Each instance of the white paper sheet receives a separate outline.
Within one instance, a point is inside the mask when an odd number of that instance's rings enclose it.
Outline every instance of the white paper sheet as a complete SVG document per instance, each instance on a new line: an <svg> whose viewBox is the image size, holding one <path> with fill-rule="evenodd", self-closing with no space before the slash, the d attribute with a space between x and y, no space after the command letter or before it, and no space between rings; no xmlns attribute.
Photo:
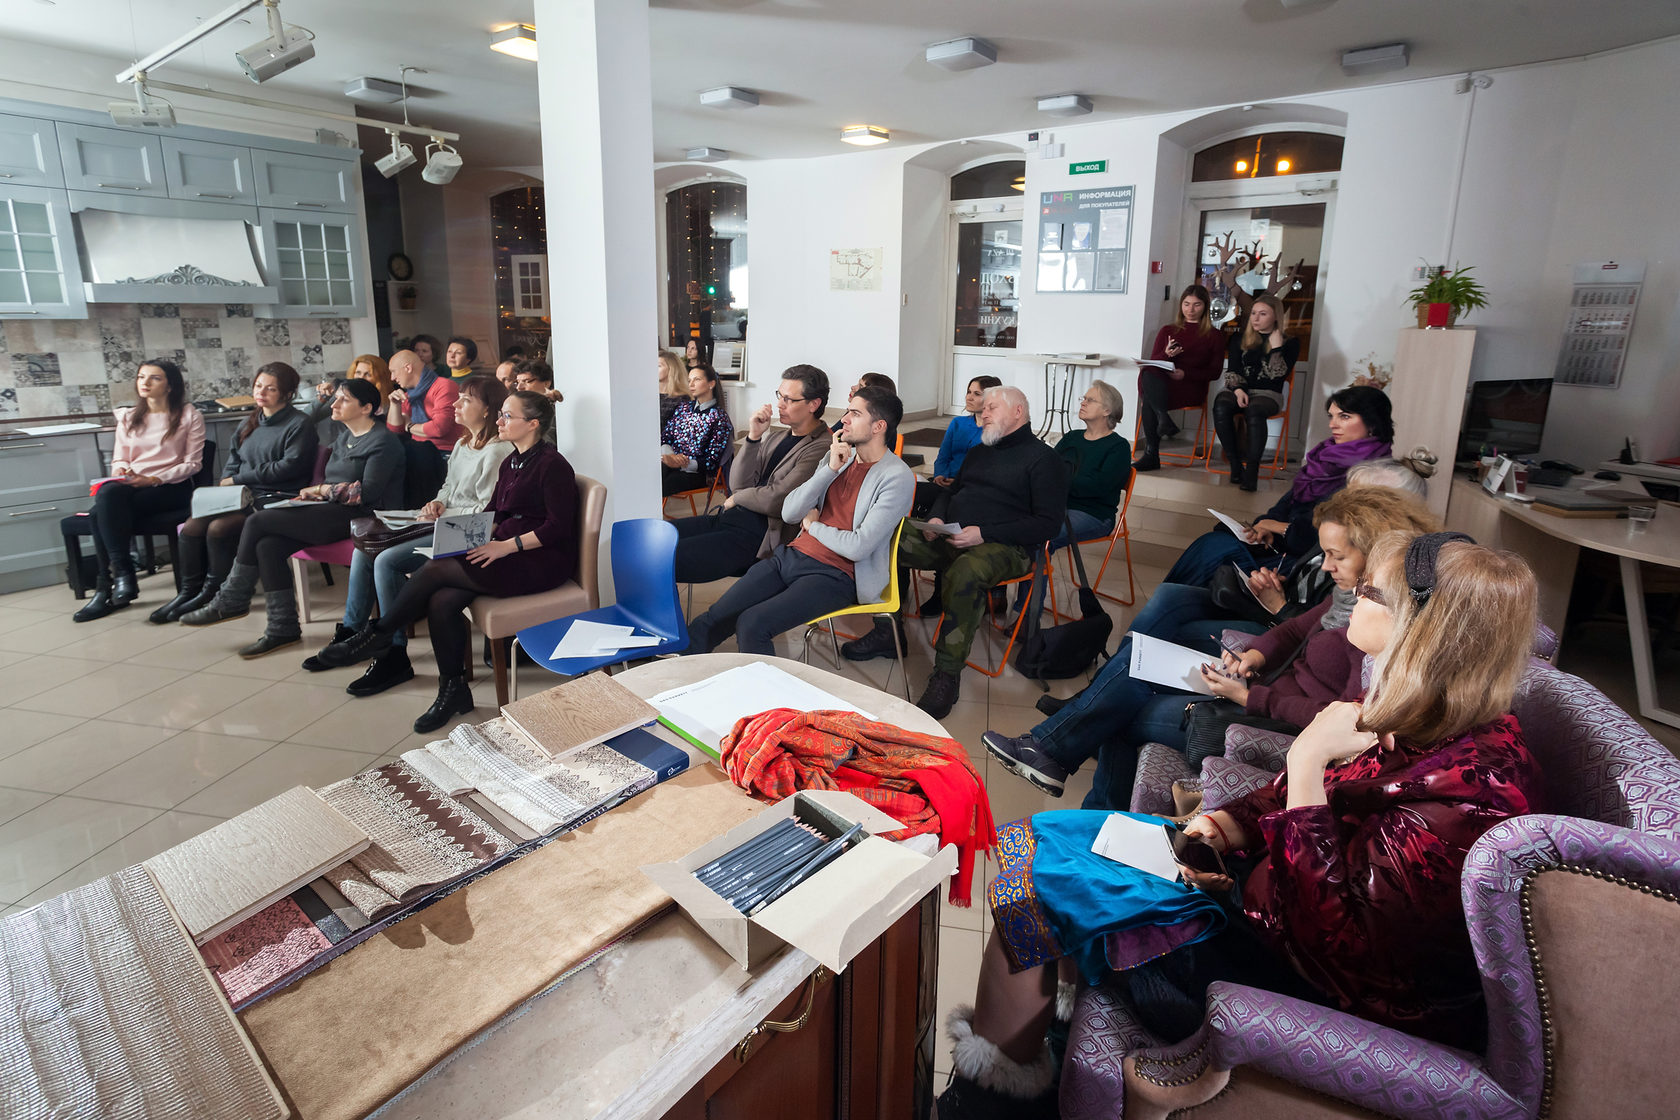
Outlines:
<svg viewBox="0 0 1680 1120"><path fill-rule="evenodd" d="M22 427L14 429L24 434L35 436L49 435L98 429L102 425L92 422L74 422L70 423L42 426Z"/></svg>
<svg viewBox="0 0 1680 1120"><path fill-rule="evenodd" d="M1171 881L1178 880L1180 873L1169 838L1162 824L1142 822L1120 813L1112 813L1104 823L1092 847L1093 853Z"/></svg>
<svg viewBox="0 0 1680 1120"><path fill-rule="evenodd" d="M1161 360L1139 358L1134 360L1137 365L1141 368L1156 368L1166 371L1170 371L1176 368L1173 362Z"/></svg>
<svg viewBox="0 0 1680 1120"><path fill-rule="evenodd" d="M918 530L934 533L938 535L953 536L962 531L963 526L956 523L932 523L911 518L909 522L910 526Z"/></svg>
<svg viewBox="0 0 1680 1120"><path fill-rule="evenodd" d="M856 712L872 722L876 716L778 668L758 662L729 669L704 680L650 697L649 702L667 719L689 735L716 748L739 719L775 708L790 708L800 710L836 710Z"/></svg>
<svg viewBox="0 0 1680 1120"><path fill-rule="evenodd" d="M1208 512L1214 516L1217 521L1228 529L1240 539L1246 540L1249 528L1230 516L1219 511L1209 508Z"/></svg>
<svg viewBox="0 0 1680 1120"><path fill-rule="evenodd" d="M1129 672L1132 678L1205 695L1214 695L1201 676L1200 667L1214 660L1199 651L1134 632L1130 635L1132 650Z"/></svg>
<svg viewBox="0 0 1680 1120"><path fill-rule="evenodd" d="M585 619L576 619L567 630L551 655L551 659L593 657L633 648L642 648L658 644L662 640L656 635L637 635L633 626L600 623Z"/></svg>

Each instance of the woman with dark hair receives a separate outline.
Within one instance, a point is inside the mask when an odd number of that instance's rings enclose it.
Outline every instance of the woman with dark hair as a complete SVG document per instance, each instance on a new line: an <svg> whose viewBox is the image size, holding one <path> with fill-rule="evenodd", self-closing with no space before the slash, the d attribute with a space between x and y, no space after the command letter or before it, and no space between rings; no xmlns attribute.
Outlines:
<svg viewBox="0 0 1680 1120"><path fill-rule="evenodd" d="M495 378L477 375L461 380L454 410L463 434L449 458L447 474L437 497L415 512L419 522L435 522L439 517L477 513L487 508L499 478L499 467L512 450L512 445L498 437L497 418L509 394ZM428 559L416 550L432 544L429 532L386 548L371 557L359 549L354 552L350 569L343 621L336 629L333 641L341 643L369 624L376 595L381 615L390 613L409 574L419 569ZM370 696L414 677L406 650L407 633L398 631L389 650L374 661L364 675L346 687L351 696ZM302 667L313 672L329 668L318 656L305 659Z"/></svg>
<svg viewBox="0 0 1680 1120"><path fill-rule="evenodd" d="M181 371L173 362L159 358L141 363L134 378L139 403L117 411L110 480L98 485L92 510L93 536L99 569L95 595L72 616L77 623L99 618L128 605L138 596L137 579L129 549L135 522L142 517L189 506L193 478L202 467L206 428L200 412L186 400L186 386Z"/></svg>
<svg viewBox="0 0 1680 1120"><path fill-rule="evenodd" d="M548 363L539 359L522 359L514 366L514 386L516 390L535 392L543 394L553 403L561 403L564 398L562 393L554 388L554 370Z"/></svg>
<svg viewBox="0 0 1680 1120"><path fill-rule="evenodd" d="M734 429L718 395L718 376L709 365L694 365L688 372L687 383L689 399L682 402L661 429L662 488L665 495L703 487L716 471L734 437Z"/></svg>
<svg viewBox="0 0 1680 1120"><path fill-rule="evenodd" d="M443 347L435 336L429 334L422 333L414 335L407 348L411 350L420 358L423 371L442 372L438 369L439 361L443 355Z"/></svg>
<svg viewBox="0 0 1680 1120"><path fill-rule="evenodd" d="M272 362L259 368L251 389L258 406L236 433L218 485L247 487L256 507L278 499L293 497L312 480L318 444L316 431L308 416L291 405L301 381L296 370L284 362ZM205 517L192 517L182 524L179 536L180 590L178 596L148 616L152 624L168 624L209 603L233 564L240 535L250 510L246 509Z"/></svg>
<svg viewBox="0 0 1680 1120"><path fill-rule="evenodd" d="M401 507L406 459L399 437L375 419L381 401L371 380L347 380L341 385L333 405L333 419L342 425L325 467L323 483L302 488L298 496L306 505L264 509L249 515L241 532L235 560L212 601L180 618L187 626L209 625L247 615L259 574L266 593L267 626L262 638L238 651L247 660L301 640L296 598L288 561L292 553L306 547L344 540L350 536L350 521L376 510Z"/></svg>
<svg viewBox="0 0 1680 1120"><path fill-rule="evenodd" d="M1210 314L1211 297L1205 286L1192 283L1181 292L1175 321L1159 329L1149 358L1174 363L1170 370L1147 366L1140 369L1139 388L1142 453L1133 466L1139 471L1159 470L1159 442L1178 433L1168 414L1171 409L1205 405L1208 385L1219 376L1226 345L1225 335L1213 325Z"/></svg>
<svg viewBox="0 0 1680 1120"><path fill-rule="evenodd" d="M345 666L371 656L382 657L405 627L426 617L440 678L436 701L413 723L416 734L435 731L455 715L469 713L474 705L464 672L469 630L462 611L479 595L503 597L533 594L557 587L575 574L578 559L577 486L572 466L547 438L553 422L553 403L542 394L518 390L509 396L498 416L498 432L513 450L503 461L488 508L496 514L492 541L461 556L432 560L411 577L378 624L323 649L318 656L327 667Z"/></svg>
<svg viewBox="0 0 1680 1120"><path fill-rule="evenodd" d="M1222 564L1233 562L1245 572L1251 571L1263 561L1287 577L1301 556L1315 548L1316 534L1312 524L1313 507L1343 486L1348 468L1360 461L1389 457L1394 433L1390 400L1380 389L1364 386L1349 386L1332 395L1327 406L1330 436L1306 453L1288 491L1239 538L1221 526L1193 541L1177 560L1163 582L1204 586Z"/></svg>
<svg viewBox="0 0 1680 1120"><path fill-rule="evenodd" d="M460 380L473 375L472 365L477 359L478 349L474 340L464 336L452 336L447 343L445 351L445 362L453 379Z"/></svg>
<svg viewBox="0 0 1680 1120"><path fill-rule="evenodd" d="M1225 388L1213 402L1214 424L1232 480L1238 482L1242 490L1252 492L1257 489L1259 463L1264 454L1268 433L1267 419L1283 411L1285 389L1299 353L1300 339L1285 334L1283 306L1275 297L1264 295L1254 298L1244 329L1229 339ZM1235 431L1235 417L1240 411L1247 419L1247 448L1239 447Z"/></svg>

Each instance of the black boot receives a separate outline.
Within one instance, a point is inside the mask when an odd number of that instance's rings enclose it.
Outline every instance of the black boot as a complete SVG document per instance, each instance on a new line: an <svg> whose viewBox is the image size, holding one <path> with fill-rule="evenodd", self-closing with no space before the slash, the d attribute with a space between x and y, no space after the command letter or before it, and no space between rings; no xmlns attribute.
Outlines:
<svg viewBox="0 0 1680 1120"><path fill-rule="evenodd" d="M192 598L181 605L180 609L173 621L180 621L188 614L200 609L213 601L221 586L222 578L214 573L205 575L201 586Z"/></svg>
<svg viewBox="0 0 1680 1120"><path fill-rule="evenodd" d="M240 649L238 653L241 658L249 660L302 641L302 635L298 617L295 591L290 589L279 591L268 591L265 596L267 621L264 634L255 642Z"/></svg>
<svg viewBox="0 0 1680 1120"><path fill-rule="evenodd" d="M94 593L87 603L73 614L73 621L79 623L94 620L105 616L118 609L111 598L111 583L108 575L101 571Z"/></svg>
<svg viewBox="0 0 1680 1120"><path fill-rule="evenodd" d="M412 679L415 675L406 651L406 647L395 645L373 661L363 675L346 687L347 694L358 697L371 696Z"/></svg>
<svg viewBox="0 0 1680 1120"><path fill-rule="evenodd" d="M895 615L890 622L878 618L874 627L868 634L841 645L842 656L849 660L862 661L880 657L895 657L898 651L908 649L902 622ZM894 635L889 626L897 628L898 646L894 645Z"/></svg>
<svg viewBox="0 0 1680 1120"><path fill-rule="evenodd" d="M183 614L194 607L189 606L202 591L205 580L205 565L206 555L203 544L204 538L182 538L178 554L180 588L177 595L167 603L153 611L148 619L151 623L161 625L178 621Z"/></svg>
<svg viewBox="0 0 1680 1120"><path fill-rule="evenodd" d="M1134 461L1132 465L1134 470L1142 472L1149 472L1159 470L1161 465L1157 448L1148 447L1140 457Z"/></svg>
<svg viewBox="0 0 1680 1120"><path fill-rule="evenodd" d="M1058 1114L1054 1081L1056 1070L1047 1047L1030 1065L1017 1062L1005 1055L990 1041L972 1032L973 1007L959 1005L947 1018L947 1030L953 1042L953 1072L950 1084L936 1102L937 1120L1045 1120Z"/></svg>
<svg viewBox="0 0 1680 1120"><path fill-rule="evenodd" d="M119 609L130 605L138 595L137 577L132 565L132 560L126 554L119 558L114 557L111 566L111 600L114 607Z"/></svg>
<svg viewBox="0 0 1680 1120"><path fill-rule="evenodd" d="M393 635L381 630L377 624L370 624L342 641L336 641L324 648L316 655L322 664L331 668L343 667L380 655L392 646Z"/></svg>
<svg viewBox="0 0 1680 1120"><path fill-rule="evenodd" d="M471 713L474 706L472 695L464 674L440 678L438 696L430 708L414 721L413 729L416 734L428 733L441 727L454 715Z"/></svg>
<svg viewBox="0 0 1680 1120"><path fill-rule="evenodd" d="M258 573L256 565L235 561L227 575L216 587L213 597L201 606L196 607L182 615L181 621L188 626L206 626L248 615ZM207 579L207 586L213 581Z"/></svg>
<svg viewBox="0 0 1680 1120"><path fill-rule="evenodd" d="M341 623L335 626L335 632L330 644L345 642L357 632L353 629ZM314 672L323 671L332 667L321 661L318 655L312 655L303 662L301 667L307 671Z"/></svg>
<svg viewBox="0 0 1680 1120"><path fill-rule="evenodd" d="M945 718L960 695L960 680L958 674L937 670L931 673L921 697L917 702L916 706L937 720Z"/></svg>

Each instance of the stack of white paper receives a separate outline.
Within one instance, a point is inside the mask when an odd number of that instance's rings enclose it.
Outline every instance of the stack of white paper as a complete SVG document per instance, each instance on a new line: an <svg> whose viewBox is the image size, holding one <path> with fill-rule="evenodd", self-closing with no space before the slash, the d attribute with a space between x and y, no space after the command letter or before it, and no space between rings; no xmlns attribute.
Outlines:
<svg viewBox="0 0 1680 1120"><path fill-rule="evenodd" d="M759 661L730 669L699 682L660 693L649 700L663 718L689 736L715 751L738 720L776 707L807 711L836 710L855 712L874 722L876 716L780 669Z"/></svg>
<svg viewBox="0 0 1680 1120"><path fill-rule="evenodd" d="M658 645L663 639L656 635L637 635L633 626L605 624L583 619L573 621L551 655L551 659L595 657L628 649L644 648Z"/></svg>
<svg viewBox="0 0 1680 1120"><path fill-rule="evenodd" d="M1210 663L1210 658L1198 651L1135 632L1129 635L1132 645L1132 651L1129 675L1135 679L1206 695L1214 695L1201 675L1201 666Z"/></svg>

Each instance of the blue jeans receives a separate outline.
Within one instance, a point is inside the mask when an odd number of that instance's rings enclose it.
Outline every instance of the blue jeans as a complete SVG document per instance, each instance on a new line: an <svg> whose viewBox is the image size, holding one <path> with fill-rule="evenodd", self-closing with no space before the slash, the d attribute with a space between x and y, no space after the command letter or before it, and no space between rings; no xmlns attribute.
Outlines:
<svg viewBox="0 0 1680 1120"><path fill-rule="evenodd" d="M1234 562L1247 573L1259 565L1248 544L1222 526L1209 531L1196 539L1182 553L1164 579L1166 583L1206 586L1212 578L1215 571L1224 564Z"/></svg>
<svg viewBox="0 0 1680 1120"><path fill-rule="evenodd" d="M385 549L371 558L359 549L354 551L350 570L343 624L352 629L359 629L366 624L371 616L371 608L376 597L382 616L389 614L409 574L426 564L426 558L415 550L431 543L431 536L422 536ZM399 629L393 636L393 645L407 646L407 634Z"/></svg>
<svg viewBox="0 0 1680 1120"><path fill-rule="evenodd" d="M1066 512L1078 539L1084 541L1106 536L1112 532L1114 525L1114 518L1100 519L1080 510L1069 508ZM1056 552L1067 545L1067 534L1065 524L1054 538L1050 540L1048 547L1053 558Z"/></svg>
<svg viewBox="0 0 1680 1120"><path fill-rule="evenodd" d="M1155 694L1143 703L1125 733L1102 744L1098 751L1092 788L1080 806L1086 809L1129 810L1138 754L1144 743L1155 742L1182 751L1185 745L1184 709L1190 698L1188 694L1164 690Z"/></svg>

